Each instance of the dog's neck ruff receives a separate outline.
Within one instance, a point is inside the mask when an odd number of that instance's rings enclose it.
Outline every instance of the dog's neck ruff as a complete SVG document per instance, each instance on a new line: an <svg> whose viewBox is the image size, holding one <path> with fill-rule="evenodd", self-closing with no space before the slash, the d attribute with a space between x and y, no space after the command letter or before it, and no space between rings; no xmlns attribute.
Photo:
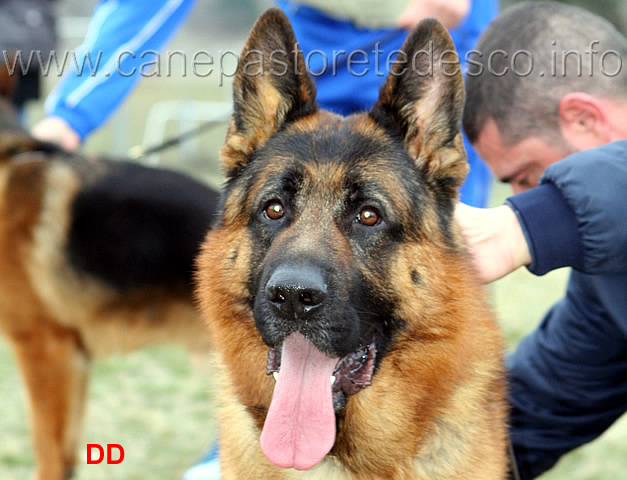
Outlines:
<svg viewBox="0 0 627 480"><path fill-rule="evenodd" d="M274 374L277 381L270 406L261 435L261 449L271 463L282 468L295 468L301 470L312 468L325 457L334 445L336 432L335 412L344 407L347 395L353 394L370 385L375 363L376 349L373 342L342 358L333 358L325 355L300 333L293 333L285 339L281 350L270 349L267 370L268 374Z"/></svg>

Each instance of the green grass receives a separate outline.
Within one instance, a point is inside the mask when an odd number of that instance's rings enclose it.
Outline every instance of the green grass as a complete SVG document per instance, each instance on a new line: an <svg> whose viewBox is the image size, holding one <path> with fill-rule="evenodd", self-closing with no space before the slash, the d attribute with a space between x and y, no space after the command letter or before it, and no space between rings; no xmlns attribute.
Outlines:
<svg viewBox="0 0 627 480"><path fill-rule="evenodd" d="M211 394L211 372L206 368L193 368L185 352L175 347L159 347L96 362L90 387L86 425L80 453L80 465L76 476L78 480L168 480L180 478L182 472L199 457L215 437L215 425ZM18 377L15 363L3 338L0 345L0 480L28 479L33 471L33 461L25 405L25 393ZM125 458L120 465L86 465L86 443L116 443L124 446Z"/></svg>

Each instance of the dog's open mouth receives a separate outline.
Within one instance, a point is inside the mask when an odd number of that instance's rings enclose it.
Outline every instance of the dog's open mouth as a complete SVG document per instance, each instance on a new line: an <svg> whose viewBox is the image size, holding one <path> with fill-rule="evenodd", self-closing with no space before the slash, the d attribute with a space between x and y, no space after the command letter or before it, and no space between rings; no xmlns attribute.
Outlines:
<svg viewBox="0 0 627 480"><path fill-rule="evenodd" d="M370 385L374 368L376 356L376 348L374 342L367 345L360 345L358 350L343 357L338 361L332 374L329 379L332 386L333 398L333 405L336 412L344 408L346 401L346 396L351 395ZM281 350L273 348L268 352L267 375L272 374L277 381L281 363Z"/></svg>
<svg viewBox="0 0 627 480"><path fill-rule="evenodd" d="M331 449L335 441L336 426L335 412L344 407L347 395L353 394L370 385L375 365L376 351L374 343L360 346L358 350L341 358L334 358L326 356L301 334L295 333L286 338L280 350L271 348L268 358L267 373L275 375L277 381L261 437L261 448L265 455L273 464L284 468L309 469L318 463Z"/></svg>

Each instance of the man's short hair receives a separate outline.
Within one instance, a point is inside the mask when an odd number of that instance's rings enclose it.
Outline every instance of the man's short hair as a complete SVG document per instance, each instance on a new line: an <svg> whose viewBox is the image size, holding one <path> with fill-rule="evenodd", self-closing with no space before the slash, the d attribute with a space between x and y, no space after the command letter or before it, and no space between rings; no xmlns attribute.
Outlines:
<svg viewBox="0 0 627 480"><path fill-rule="evenodd" d="M463 119L464 128L470 141L474 143L488 120L493 119L505 144L514 145L529 137L554 137L559 130L559 104L564 95L574 92L582 92L598 97L627 101L627 64L627 39L607 21L581 8L550 2L525 2L506 10L492 22L481 36L475 50L470 53L468 59L469 66L466 77L466 101Z"/></svg>

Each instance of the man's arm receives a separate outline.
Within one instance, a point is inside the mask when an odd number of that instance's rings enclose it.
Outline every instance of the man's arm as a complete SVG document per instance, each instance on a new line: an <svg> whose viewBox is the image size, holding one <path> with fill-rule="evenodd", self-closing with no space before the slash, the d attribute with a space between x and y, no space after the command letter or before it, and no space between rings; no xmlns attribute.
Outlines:
<svg viewBox="0 0 627 480"><path fill-rule="evenodd" d="M75 148L95 129L104 123L141 78L141 66L155 60L155 54L141 57L143 52L161 51L187 16L196 0L153 0L149 1L129 0L105 1L98 4L83 43L75 52L79 69L71 68L46 100L47 118L33 128L33 134L39 138L59 143L70 149Z"/></svg>
<svg viewBox="0 0 627 480"><path fill-rule="evenodd" d="M627 139L607 144L601 147L577 153L548 167L540 182L544 185L553 185L559 192L573 213L576 220L582 249L579 264L567 264L585 273L594 274L610 274L627 272ZM552 266L548 263L544 269Z"/></svg>
<svg viewBox="0 0 627 480"><path fill-rule="evenodd" d="M575 154L549 167L542 178L540 186L509 198L506 205L492 209L482 210L460 205L456 211L456 217L468 243L481 277L486 283L497 279L526 264L531 272L540 275L564 265L591 274L623 273L627 270L627 141L612 143L599 148Z"/></svg>

